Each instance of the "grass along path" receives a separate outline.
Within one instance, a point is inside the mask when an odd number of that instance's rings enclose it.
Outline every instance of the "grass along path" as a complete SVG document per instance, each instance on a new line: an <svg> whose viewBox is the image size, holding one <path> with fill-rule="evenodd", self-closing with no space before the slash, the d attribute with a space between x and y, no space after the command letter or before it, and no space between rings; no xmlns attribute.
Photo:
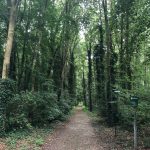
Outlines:
<svg viewBox="0 0 150 150"><path fill-rule="evenodd" d="M53 129L52 127L47 127L43 128L40 128L42 129L36 128L34 128L30 130L26 130L14 131L6 135L7 136L3 139L0 139L0 150L40 150L42 145L44 144L44 141L47 136L51 133L52 133Z"/></svg>
<svg viewBox="0 0 150 150"><path fill-rule="evenodd" d="M65 123L62 121L55 121L49 125L41 128L32 128L29 130L19 130L8 133L5 138L0 138L0 150L41 150L41 148L45 141L48 135L52 134L53 133L56 126L61 126ZM64 118L63 120L65 121L70 115L69 115L65 117Z"/></svg>

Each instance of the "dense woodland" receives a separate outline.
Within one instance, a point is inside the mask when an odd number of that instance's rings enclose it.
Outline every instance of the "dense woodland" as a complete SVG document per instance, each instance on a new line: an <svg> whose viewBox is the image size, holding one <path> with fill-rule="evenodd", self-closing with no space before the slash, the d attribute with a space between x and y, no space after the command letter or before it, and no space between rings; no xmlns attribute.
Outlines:
<svg viewBox="0 0 150 150"><path fill-rule="evenodd" d="M29 128L32 126L41 126L54 120L63 118L77 103L83 101L85 106L91 111L96 111L99 115L104 117L108 125L112 126L117 123L123 126L131 126L133 118L133 109L130 103L130 96L135 95L139 97L139 104L137 109L138 121L139 126L146 130L150 123L150 28L150 0L57 0L0 0L0 74L1 78L0 83L0 131L2 135L6 131L10 131L14 129ZM115 94L114 89L120 90Z"/></svg>

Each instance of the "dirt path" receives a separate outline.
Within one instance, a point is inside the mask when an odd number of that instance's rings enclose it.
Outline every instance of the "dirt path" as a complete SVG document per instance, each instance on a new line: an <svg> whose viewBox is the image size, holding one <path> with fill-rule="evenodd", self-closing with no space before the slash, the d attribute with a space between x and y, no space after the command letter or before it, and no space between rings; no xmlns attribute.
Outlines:
<svg viewBox="0 0 150 150"><path fill-rule="evenodd" d="M43 147L42 150L108 150L107 146L104 143L101 143L99 138L92 124L91 118L84 112L80 109L82 108L78 108L75 113L70 119L68 123L63 126L62 126L55 131L55 133L50 136L47 140L47 141ZM104 146L104 144L105 145L105 149Z"/></svg>

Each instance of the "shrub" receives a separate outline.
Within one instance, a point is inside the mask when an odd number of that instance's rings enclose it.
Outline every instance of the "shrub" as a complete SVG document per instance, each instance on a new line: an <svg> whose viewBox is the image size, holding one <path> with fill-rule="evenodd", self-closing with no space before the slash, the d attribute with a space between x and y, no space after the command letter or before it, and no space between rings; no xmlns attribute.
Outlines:
<svg viewBox="0 0 150 150"><path fill-rule="evenodd" d="M24 92L16 93L16 89L15 82L11 80L2 80L0 83L0 103L4 105L2 105L4 111L3 112L2 116L6 117L2 119L5 120L6 129L9 130L21 128L32 128L32 126L40 126L48 123L54 120L64 117L71 109L74 101L70 99L68 95L67 94L62 97L59 102L57 99L57 95L52 89L51 83L45 84L44 85L44 89L46 89L44 92L44 90L40 92L32 92L28 91Z"/></svg>
<svg viewBox="0 0 150 150"><path fill-rule="evenodd" d="M138 124L140 125L145 124L149 122L150 122L150 101L149 103L150 96L149 94L150 92L145 89L144 90L140 89L136 90L138 91L134 91L134 94L133 93L129 93L129 91L125 91L121 92L121 94L119 96L119 102L118 100L119 108L119 113L121 114L120 119L121 123L126 126L132 125L133 119L133 114L134 114L133 110L134 110L131 105L130 102L130 95L134 95L135 94L136 95L139 97L139 102L137 110L137 116Z"/></svg>
<svg viewBox="0 0 150 150"><path fill-rule="evenodd" d="M26 91L28 92L23 92L19 94L16 94L10 102L7 108L9 111L10 109L8 116L8 121L7 123L9 128L26 128L30 127L30 125L36 126L37 125L43 125L48 123L52 121L60 118L69 112L71 108L71 106L68 101L62 100L58 102L57 99L57 97L55 93L41 92L30 92Z"/></svg>
<svg viewBox="0 0 150 150"><path fill-rule="evenodd" d="M71 109L71 105L69 105L69 104L66 100L62 99L61 99L59 103L59 107L61 111L63 114L67 114L70 110Z"/></svg>
<svg viewBox="0 0 150 150"><path fill-rule="evenodd" d="M8 117L7 111L7 107L9 103L14 95L16 91L16 83L13 81L8 79L6 80L1 79L0 82L0 134L3 135L5 131L6 127L7 115Z"/></svg>
<svg viewBox="0 0 150 150"><path fill-rule="evenodd" d="M28 126L29 128L29 122L27 117L27 113L25 109L26 105L26 104L22 98L22 93L20 94L16 94L8 104L7 109L8 113L7 111L7 128L10 130L14 128L24 128Z"/></svg>
<svg viewBox="0 0 150 150"><path fill-rule="evenodd" d="M61 113L56 100L56 96L54 93L50 93L30 92L26 91L28 92L23 92L19 94L16 94L15 96L9 104L9 110L11 110L9 114L9 126L17 128L22 128L27 127L30 125L28 124L35 125L41 125L49 122L59 117Z"/></svg>
<svg viewBox="0 0 150 150"><path fill-rule="evenodd" d="M9 79L5 80L1 79L0 82L0 100L1 106L5 106L3 107L5 108L8 102L9 102L16 92L16 83L12 80Z"/></svg>

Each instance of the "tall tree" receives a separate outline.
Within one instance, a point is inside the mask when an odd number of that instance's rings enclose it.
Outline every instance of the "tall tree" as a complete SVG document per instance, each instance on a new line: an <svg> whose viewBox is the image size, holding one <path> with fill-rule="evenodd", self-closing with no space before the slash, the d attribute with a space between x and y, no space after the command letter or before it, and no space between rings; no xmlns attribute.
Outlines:
<svg viewBox="0 0 150 150"><path fill-rule="evenodd" d="M8 0L7 3L8 3L8 7L10 7L9 25L8 29L8 33L6 45L4 57L3 64L2 78L4 79L8 78L9 73L10 63L11 54L13 43L15 28L17 13L18 8L20 0Z"/></svg>
<svg viewBox="0 0 150 150"><path fill-rule="evenodd" d="M92 52L90 51L92 51L91 47L91 43L89 43L88 56L88 89L89 103L89 109L92 113L93 108L92 99L92 62L91 58L92 56Z"/></svg>
<svg viewBox="0 0 150 150"><path fill-rule="evenodd" d="M83 68L82 81L83 95L83 101L85 106L87 106L86 93L86 82L85 77L84 66Z"/></svg>
<svg viewBox="0 0 150 150"><path fill-rule="evenodd" d="M105 68L104 64L104 60L105 54L104 47L103 30L102 24L101 23L98 27L99 31L99 44L95 46L94 53L95 71L96 69L96 98L98 102L99 110L99 112L103 114L104 116L106 112L105 111L105 107L106 105L104 92L101 91L105 91L104 84L104 66Z"/></svg>
<svg viewBox="0 0 150 150"><path fill-rule="evenodd" d="M107 0L103 0L102 2L103 4L104 16L105 20L105 24L106 38L106 43L107 49L106 58L105 62L106 62L105 68L106 66L105 82L105 98L107 105L107 120L109 123L110 125L112 120L111 116L112 112L112 107L110 102L112 101L112 92L111 77L111 61L110 63L111 59L112 47L112 43L111 34L109 21L108 16L108 5Z"/></svg>

